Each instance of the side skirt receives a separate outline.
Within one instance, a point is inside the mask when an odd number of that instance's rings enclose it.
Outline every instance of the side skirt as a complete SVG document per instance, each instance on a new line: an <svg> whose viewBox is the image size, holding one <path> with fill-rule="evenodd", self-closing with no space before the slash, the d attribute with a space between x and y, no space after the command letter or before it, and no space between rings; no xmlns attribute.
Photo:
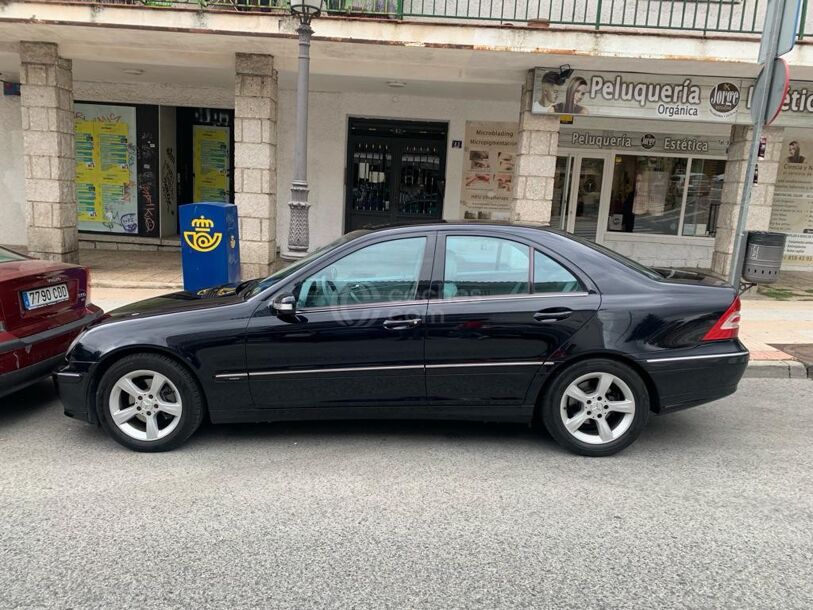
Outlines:
<svg viewBox="0 0 813 610"><path fill-rule="evenodd" d="M465 407L444 408L440 407L354 407L316 408L228 410L209 410L211 421L215 423L243 423L312 420L353 420L376 419L405 420L441 420L506 422L531 423L534 411L534 405L511 406Z"/></svg>

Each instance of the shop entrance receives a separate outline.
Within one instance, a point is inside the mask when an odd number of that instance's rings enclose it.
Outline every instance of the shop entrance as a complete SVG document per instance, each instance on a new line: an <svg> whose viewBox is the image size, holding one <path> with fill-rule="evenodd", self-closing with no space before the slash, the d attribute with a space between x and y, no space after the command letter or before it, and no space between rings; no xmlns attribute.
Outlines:
<svg viewBox="0 0 813 610"><path fill-rule="evenodd" d="M234 141L232 127L234 123L234 111L230 109L196 108L178 107L177 112L178 179L178 204L196 202L234 202L234 196L232 180L234 165L233 151Z"/></svg>
<svg viewBox="0 0 813 610"><path fill-rule="evenodd" d="M441 218L445 185L446 144L448 127L446 123L432 123L350 118L347 157L345 230L399 223L421 222Z"/></svg>
<svg viewBox="0 0 813 610"><path fill-rule="evenodd" d="M611 156L603 154L567 154L557 157L550 226L601 243L605 231L600 219L606 216L606 204L609 200L610 178L612 174Z"/></svg>

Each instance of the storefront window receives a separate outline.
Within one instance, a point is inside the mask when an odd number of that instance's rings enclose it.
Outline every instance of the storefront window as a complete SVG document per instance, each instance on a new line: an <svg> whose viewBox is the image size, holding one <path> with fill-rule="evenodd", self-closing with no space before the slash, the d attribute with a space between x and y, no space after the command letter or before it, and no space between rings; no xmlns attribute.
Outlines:
<svg viewBox="0 0 813 610"><path fill-rule="evenodd" d="M608 231L669 235L678 235L681 207L686 180L687 158L654 157L627 155L616 155L614 159L614 170L608 226Z"/></svg>
<svg viewBox="0 0 813 610"><path fill-rule="evenodd" d="M724 160L693 159L691 164L682 233L686 236L710 236L715 234L717 213L720 204L726 163Z"/></svg>

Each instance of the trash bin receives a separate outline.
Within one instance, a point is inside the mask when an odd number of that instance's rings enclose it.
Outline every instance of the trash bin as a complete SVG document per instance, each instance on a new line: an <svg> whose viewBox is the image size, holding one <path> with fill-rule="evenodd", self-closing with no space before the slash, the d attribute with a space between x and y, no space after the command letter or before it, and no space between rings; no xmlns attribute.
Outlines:
<svg viewBox="0 0 813 610"><path fill-rule="evenodd" d="M233 204L216 202L188 203L179 207L182 238L181 245L184 290L194 291L226 283L236 283L240 281L240 263L237 207Z"/></svg>
<svg viewBox="0 0 813 610"><path fill-rule="evenodd" d="M786 235L778 232L752 231L748 233L742 272L742 278L747 282L762 284L777 282L785 247Z"/></svg>

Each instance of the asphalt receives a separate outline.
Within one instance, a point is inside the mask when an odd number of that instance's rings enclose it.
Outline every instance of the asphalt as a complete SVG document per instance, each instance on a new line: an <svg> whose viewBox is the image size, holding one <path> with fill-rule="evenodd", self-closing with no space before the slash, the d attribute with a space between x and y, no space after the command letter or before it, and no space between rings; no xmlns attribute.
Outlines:
<svg viewBox="0 0 813 610"><path fill-rule="evenodd" d="M0 608L585 608L813 608L813 451L813 383L805 379L745 379L737 395L710 405L654 419L634 446L614 458L592 460L564 453L549 439L522 426L469 423L361 422L207 426L178 452L154 455L132 453L118 446L93 427L63 417L50 385L43 383L0 401Z"/></svg>

